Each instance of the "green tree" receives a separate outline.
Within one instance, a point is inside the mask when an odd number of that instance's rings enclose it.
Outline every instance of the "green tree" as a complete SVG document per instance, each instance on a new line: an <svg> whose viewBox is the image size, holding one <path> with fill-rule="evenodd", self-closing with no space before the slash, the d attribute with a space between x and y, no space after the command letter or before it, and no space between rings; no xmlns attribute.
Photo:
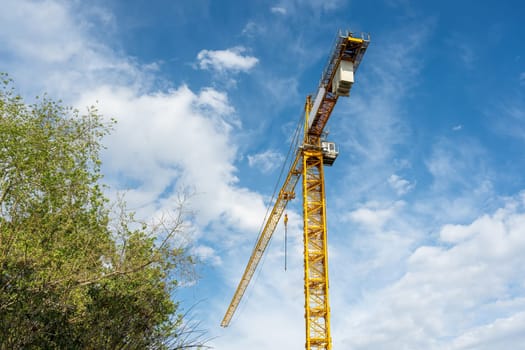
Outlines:
<svg viewBox="0 0 525 350"><path fill-rule="evenodd" d="M149 225L139 223L119 203L113 211L99 184L101 178L99 153L101 149L101 140L111 129L93 106L84 114L46 97L29 106L15 93L8 75L2 74L0 93L0 349L115 349L180 348L199 347L199 342L186 337L187 326L177 304L171 297L177 286L177 281L194 263L181 241L185 228L183 202L172 219Z"/></svg>

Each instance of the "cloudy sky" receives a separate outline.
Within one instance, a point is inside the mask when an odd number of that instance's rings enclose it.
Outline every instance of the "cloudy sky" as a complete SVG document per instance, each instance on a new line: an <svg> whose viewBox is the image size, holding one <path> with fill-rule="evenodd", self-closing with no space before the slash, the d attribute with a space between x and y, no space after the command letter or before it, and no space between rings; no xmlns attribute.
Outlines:
<svg viewBox="0 0 525 350"><path fill-rule="evenodd" d="M359 1L327 0L280 0L270 1L198 0L118 1L0 0L0 71L8 72L27 101L44 92L80 109L97 102L100 112L119 121L112 135L106 138L103 169L109 197L124 191L130 207L147 219L175 209L178 194L188 188L191 193L193 251L203 262L198 283L186 285L176 295L214 339L209 344L220 350L300 349L304 344L301 203L297 200L289 205L288 271L284 271L284 227L279 224L264 260L229 328L218 327L248 259L308 94L314 93L337 30L371 33L371 44L357 73L351 99L340 98L328 124L329 138L339 144L341 154L333 167L326 170L329 242L330 292L334 349L520 349L525 343L525 83L524 4L520 1L501 1L483 6L477 1L424 2L407 0Z"/></svg>

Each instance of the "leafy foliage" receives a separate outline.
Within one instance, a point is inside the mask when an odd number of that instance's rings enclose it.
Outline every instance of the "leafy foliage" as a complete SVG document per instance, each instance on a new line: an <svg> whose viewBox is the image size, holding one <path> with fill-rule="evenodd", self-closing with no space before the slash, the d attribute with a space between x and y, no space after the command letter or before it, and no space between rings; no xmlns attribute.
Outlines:
<svg viewBox="0 0 525 350"><path fill-rule="evenodd" d="M184 230L184 212L182 204L172 220L163 220L154 225L138 224L121 203L113 211L99 186L101 138L112 129L92 106L84 115L46 97L32 105L28 105L14 92L10 79L2 73L0 93L0 349L45 348L126 349L166 348L189 347L194 345L176 343L185 322L171 296L177 285L176 276L182 276L194 262L179 240Z"/></svg>

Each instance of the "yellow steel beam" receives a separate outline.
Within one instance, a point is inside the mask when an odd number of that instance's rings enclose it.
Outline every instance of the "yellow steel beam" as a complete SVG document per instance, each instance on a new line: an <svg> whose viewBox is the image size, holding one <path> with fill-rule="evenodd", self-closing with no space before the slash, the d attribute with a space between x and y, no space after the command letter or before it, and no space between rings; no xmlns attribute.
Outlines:
<svg viewBox="0 0 525 350"><path fill-rule="evenodd" d="M299 161L302 157L301 152L297 151L295 159L291 166L286 179L280 191L273 208L259 236L251 255L242 277L229 306L221 323L222 328L228 326L242 298L271 238L288 202L295 197L294 191L302 172L302 163Z"/></svg>
<svg viewBox="0 0 525 350"><path fill-rule="evenodd" d="M323 155L318 144L303 148L303 182L303 208L304 230L304 282L305 300L306 350L330 350L332 346L330 331L330 314L328 290L328 267L327 244L326 214L323 163Z"/></svg>

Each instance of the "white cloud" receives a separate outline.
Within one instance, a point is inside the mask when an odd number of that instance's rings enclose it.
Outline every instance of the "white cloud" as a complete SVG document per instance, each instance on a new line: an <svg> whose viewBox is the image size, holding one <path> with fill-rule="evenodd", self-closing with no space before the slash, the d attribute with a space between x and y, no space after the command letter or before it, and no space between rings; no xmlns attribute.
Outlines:
<svg viewBox="0 0 525 350"><path fill-rule="evenodd" d="M449 243L457 243L463 241L471 236L476 232L471 227L467 227L459 225L445 225L440 233L440 237L441 241ZM481 221L487 221L486 219Z"/></svg>
<svg viewBox="0 0 525 350"><path fill-rule="evenodd" d="M252 155L248 155L248 160L249 166L255 168L259 169L264 173L269 173L277 168L281 166L284 159L283 155L277 152L271 150L267 150L267 151L260 153Z"/></svg>
<svg viewBox="0 0 525 350"><path fill-rule="evenodd" d="M522 99L518 98L516 99L508 99L502 102L499 107L498 110L494 111L490 117L493 118L494 129L498 132L508 136L511 136L525 141L525 104Z"/></svg>
<svg viewBox="0 0 525 350"><path fill-rule="evenodd" d="M234 108L229 103L227 94L212 88L204 88L199 94L199 99L197 104L203 112L212 115L218 115L214 119L215 123L220 123L224 129L231 130L231 125L239 128L242 126L240 120L236 117Z"/></svg>
<svg viewBox="0 0 525 350"><path fill-rule="evenodd" d="M70 102L83 91L108 83L132 86L138 82L142 88L150 88L152 77L132 59L121 55L97 38L91 35L92 21L96 21L100 28L109 31L113 24L112 15L105 15L106 10L91 7L89 14L78 13L74 4L61 1L17 1L7 0L2 2L2 10L0 14L0 51L3 55L0 69L9 73L21 88L22 92L30 96L40 95L44 90L52 96Z"/></svg>
<svg viewBox="0 0 525 350"><path fill-rule="evenodd" d="M192 248L191 250L192 254L193 254L199 258L204 262L209 262L214 266L218 266L222 264L222 260L220 256L218 256L215 250L211 247L204 245L199 245L197 246Z"/></svg>
<svg viewBox="0 0 525 350"><path fill-rule="evenodd" d="M428 169L434 179L434 185L437 191L441 191L458 186L463 190L470 189L477 186L487 179L488 175L485 169L486 157L487 153L483 145L479 143L476 139L468 138L464 138L460 140L449 138L442 138L433 145L432 153L425 162Z"/></svg>
<svg viewBox="0 0 525 350"><path fill-rule="evenodd" d="M242 229L256 229L265 207L261 196L236 186L237 180L233 163L236 158L236 147L229 138L234 125L227 121L233 111L227 100L227 95L207 87L197 94L184 85L173 91L142 94L128 87L103 87L84 93L78 105L88 105L98 99L100 111L105 115L114 116L118 122L115 131L106 139L107 150L104 154L104 171L107 179L113 187L125 189L126 183L122 181L123 173L134 185L129 189L127 197L134 207L143 207L144 214L150 214L173 202L176 190L182 186L190 186L196 193L190 202L198 212L198 222L203 225L220 218L229 224Z"/></svg>
<svg viewBox="0 0 525 350"><path fill-rule="evenodd" d="M252 38L256 35L264 33L266 30L265 26L260 23L257 23L253 21L249 21L244 27L242 31L241 32L242 35Z"/></svg>
<svg viewBox="0 0 525 350"><path fill-rule="evenodd" d="M32 58L49 63L64 63L81 50L82 42L76 41L79 37L79 32L69 15L68 10L61 4L51 1L35 2L19 1L7 1L2 4L3 9L0 15L0 19L3 23L0 38L4 51L15 52L20 56ZM48 20L53 17L53 21Z"/></svg>
<svg viewBox="0 0 525 350"><path fill-rule="evenodd" d="M347 216L347 218L357 223L375 230L381 229L387 221L394 217L394 216L406 203L402 201L399 201L389 204L374 202L370 202L359 208L351 212Z"/></svg>
<svg viewBox="0 0 525 350"><path fill-rule="evenodd" d="M453 132L454 131L459 131L463 129L463 125L459 124L452 127Z"/></svg>
<svg viewBox="0 0 525 350"><path fill-rule="evenodd" d="M330 11L335 10L343 4L343 0L281 0L278 6L274 6L271 11L275 13L273 9L283 9L287 12L296 13L304 10L305 7L310 8L316 10Z"/></svg>
<svg viewBox="0 0 525 350"><path fill-rule="evenodd" d="M498 318L492 323L475 328L469 331L455 339L450 348L453 350L482 350L505 349L511 349L516 348L516 344L525 344L525 310L506 318Z"/></svg>
<svg viewBox="0 0 525 350"><path fill-rule="evenodd" d="M271 8L271 12L275 14L286 15L287 13L286 8L277 6Z"/></svg>
<svg viewBox="0 0 525 350"><path fill-rule="evenodd" d="M403 195L409 192L413 189L415 185L395 174L393 174L388 178L388 182L390 186L394 189L399 196Z"/></svg>
<svg viewBox="0 0 525 350"><path fill-rule="evenodd" d="M258 59L255 57L246 55L242 55L246 50L242 45L225 50L203 50L198 53L197 58L199 68L205 70L214 70L218 72L224 72L228 71L237 72L246 72L250 70L258 63Z"/></svg>
<svg viewBox="0 0 525 350"><path fill-rule="evenodd" d="M514 348L509 344L521 344L525 330L523 293L525 286L522 282L525 278L525 257L522 253L525 248L525 203L522 197L517 197L491 215L484 215L467 225L445 226L441 231L441 237L447 245L423 245L416 249L406 262L406 272L398 279L385 288L364 291L358 303L346 306L354 310L345 318L343 328L352 330L352 336L341 341L340 347L356 349L391 348L420 349L477 349Z"/></svg>

